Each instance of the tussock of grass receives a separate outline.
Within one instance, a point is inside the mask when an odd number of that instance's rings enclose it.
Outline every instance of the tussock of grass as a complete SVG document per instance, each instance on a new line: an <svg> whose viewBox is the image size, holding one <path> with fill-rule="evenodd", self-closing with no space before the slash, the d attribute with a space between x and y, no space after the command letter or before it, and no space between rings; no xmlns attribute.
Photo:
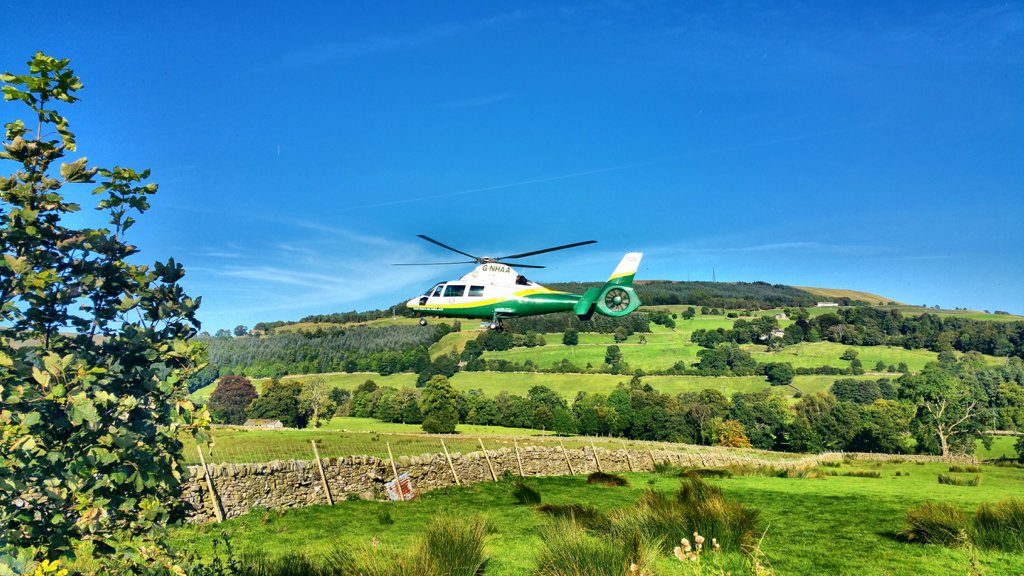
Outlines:
<svg viewBox="0 0 1024 576"><path fill-rule="evenodd" d="M824 467L835 468L842 466L843 462L837 461L824 461L826 462L821 462L820 465Z"/></svg>
<svg viewBox="0 0 1024 576"><path fill-rule="evenodd" d="M972 535L975 543L978 547L997 549L1014 552L1024 552L1024 501L1016 498L1011 498L994 504L984 503L979 506L974 517Z"/></svg>
<svg viewBox="0 0 1024 576"><path fill-rule="evenodd" d="M720 488L708 484L695 475L683 479L679 491L675 494L650 491L645 492L636 506L615 511L610 514L613 533L622 537L629 536L651 542L661 542L663 547L670 550L681 538L690 536L693 532L716 537L723 549L738 550L751 542L758 525L758 513L738 503L726 500Z"/></svg>
<svg viewBox="0 0 1024 576"><path fill-rule="evenodd" d="M728 478L733 476L733 472L728 469L722 468L690 468L682 471L682 475L686 475L693 474L702 478Z"/></svg>
<svg viewBox="0 0 1024 576"><path fill-rule="evenodd" d="M589 530L600 531L607 531L611 525L609 519L605 514L593 507L576 503L570 504L544 504L538 507L539 511L548 515L556 519L568 519Z"/></svg>
<svg viewBox="0 0 1024 576"><path fill-rule="evenodd" d="M950 465L948 471L954 473L978 473L982 472L982 468L980 466L970 465Z"/></svg>
<svg viewBox="0 0 1024 576"><path fill-rule="evenodd" d="M353 556L341 549L332 548L312 554L294 552L279 556L268 556L260 550L248 550L241 553L236 560L236 576L330 576L349 573L355 569L356 564Z"/></svg>
<svg viewBox="0 0 1024 576"><path fill-rule="evenodd" d="M627 538L623 539L592 535L577 523L564 518L554 520L543 531L543 547L540 552L536 574L540 576L623 576L635 574L652 574L659 547L643 539ZM637 568L631 571L633 564Z"/></svg>
<svg viewBox="0 0 1024 576"><path fill-rule="evenodd" d="M907 511L906 516L907 527L899 533L901 537L911 542L932 543L950 546L965 543L967 536L967 519L961 511L949 503L926 502Z"/></svg>
<svg viewBox="0 0 1024 576"><path fill-rule="evenodd" d="M682 469L674 464L666 462L656 462L653 468L654 472L659 474L676 475L680 474L682 471Z"/></svg>
<svg viewBox="0 0 1024 576"><path fill-rule="evenodd" d="M1024 468L1024 462L1010 459L999 459L997 460L986 461L986 463L992 464L998 467L1019 468Z"/></svg>
<svg viewBox="0 0 1024 576"><path fill-rule="evenodd" d="M908 511L906 517L907 527L899 534L908 541L955 546L970 544L983 548L1014 552L1024 551L1024 501L1015 497L995 503L984 503L979 505L973 518L969 520L959 509L948 503L927 502Z"/></svg>
<svg viewBox="0 0 1024 576"><path fill-rule="evenodd" d="M375 544L357 556L354 566L347 571L340 569L328 574L357 574L361 576L476 576L482 574L488 559L484 551L487 523L481 515L467 519L440 516L429 525L423 538L418 544L403 550L399 550ZM275 573L259 576L283 576Z"/></svg>
<svg viewBox="0 0 1024 576"><path fill-rule="evenodd" d="M516 481L512 491L512 495L518 504L525 505L536 505L541 503L542 498L540 492L533 487L521 481Z"/></svg>
<svg viewBox="0 0 1024 576"><path fill-rule="evenodd" d="M858 477L865 478L881 478L881 472L877 470L853 470L835 471L831 470L826 472L827 475L834 476Z"/></svg>
<svg viewBox="0 0 1024 576"><path fill-rule="evenodd" d="M385 509L378 512L376 516L379 524L385 526L394 524L394 520L391 515L389 510Z"/></svg>
<svg viewBox="0 0 1024 576"><path fill-rule="evenodd" d="M594 472L589 475L587 479L587 484L596 484L614 487L628 486L629 484L628 480L619 475L600 472Z"/></svg>
<svg viewBox="0 0 1024 576"><path fill-rule="evenodd" d="M942 484L958 486L979 486L982 477L977 475L969 478L947 475L949 474L938 474L938 483Z"/></svg>

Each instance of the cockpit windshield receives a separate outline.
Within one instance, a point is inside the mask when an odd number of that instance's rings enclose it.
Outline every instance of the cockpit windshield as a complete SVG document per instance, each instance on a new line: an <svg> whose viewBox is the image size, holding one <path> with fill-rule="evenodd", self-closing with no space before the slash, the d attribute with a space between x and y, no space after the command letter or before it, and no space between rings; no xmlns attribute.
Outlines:
<svg viewBox="0 0 1024 576"><path fill-rule="evenodd" d="M440 284L436 284L423 293L424 296L428 296L429 297L437 288L441 287L443 283L438 283Z"/></svg>

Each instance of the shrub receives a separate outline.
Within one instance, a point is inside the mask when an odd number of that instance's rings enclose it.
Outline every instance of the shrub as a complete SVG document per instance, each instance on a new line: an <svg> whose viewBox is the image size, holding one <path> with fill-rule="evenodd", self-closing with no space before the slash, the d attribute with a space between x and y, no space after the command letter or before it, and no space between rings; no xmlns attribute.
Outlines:
<svg viewBox="0 0 1024 576"><path fill-rule="evenodd" d="M830 476L862 477L863 478L881 478L881 473L876 470L848 470L842 471L830 470L825 473Z"/></svg>
<svg viewBox="0 0 1024 576"><path fill-rule="evenodd" d="M961 511L948 503L926 502L907 511L906 516L906 527L898 535L910 542L931 543L946 545L956 545L964 543L967 538L967 519Z"/></svg>
<svg viewBox="0 0 1024 576"><path fill-rule="evenodd" d="M539 554L537 576L566 576L570 575L603 576L624 576L634 574L651 574L658 554L657 546L642 538L610 538L591 535L578 524L570 520L562 518L553 520L543 531L543 547ZM634 564L636 569L630 570Z"/></svg>
<svg viewBox="0 0 1024 576"><path fill-rule="evenodd" d="M629 482L624 478L618 475L601 472L594 472L589 475L587 479L587 484L597 484L614 487L628 486Z"/></svg>
<svg viewBox="0 0 1024 576"><path fill-rule="evenodd" d="M954 473L979 473L983 470L980 466L972 465L951 465L948 470L949 472Z"/></svg>
<svg viewBox="0 0 1024 576"><path fill-rule="evenodd" d="M446 378L441 375L436 375L426 384L420 396L421 410L423 416L422 429L428 433L449 434L455 432L459 416L457 406L457 393Z"/></svg>
<svg viewBox="0 0 1024 576"><path fill-rule="evenodd" d="M682 469L674 464L662 461L664 462L657 462L654 464L653 471L658 474L679 475L682 473Z"/></svg>
<svg viewBox="0 0 1024 576"><path fill-rule="evenodd" d="M389 510L385 509L378 512L376 516L378 521L380 525L385 526L394 524L394 520L391 515Z"/></svg>
<svg viewBox="0 0 1024 576"><path fill-rule="evenodd" d="M828 461L826 462L822 462L821 461L820 466L833 468L837 468L841 466L844 462L834 461Z"/></svg>
<svg viewBox="0 0 1024 576"><path fill-rule="evenodd" d="M967 478L942 474L938 474L938 482L942 484L958 486L978 486L980 483L981 477L977 475Z"/></svg>
<svg viewBox="0 0 1024 576"><path fill-rule="evenodd" d="M972 534L975 544L980 547L1016 552L1024 551L1024 501L1016 498L1011 498L994 504L984 503L979 506L973 521Z"/></svg>
<svg viewBox="0 0 1024 576"><path fill-rule="evenodd" d="M523 505L533 505L540 504L542 499L539 491L532 487L521 481L517 481L514 485L512 495L518 504Z"/></svg>
<svg viewBox="0 0 1024 576"><path fill-rule="evenodd" d="M610 528L610 523L609 519L605 514L593 507L576 503L570 504L544 504L539 507L538 510L556 519L565 519L570 520L582 527L591 530L605 532Z"/></svg>
<svg viewBox="0 0 1024 576"><path fill-rule="evenodd" d="M303 386L297 381L282 381L274 379L263 388L263 394L254 400L248 408L248 414L250 418L261 419L280 420L284 426L291 428L305 428L309 420L309 413L300 405L299 398Z"/></svg>
<svg viewBox="0 0 1024 576"><path fill-rule="evenodd" d="M650 542L660 542L669 549L675 543L695 532L716 536L723 549L737 550L750 543L758 523L758 513L737 503L726 500L719 488L708 484L695 475L690 475L683 480L679 491L675 494L650 491L645 492L636 506L615 511L611 515L613 533L619 535L632 535Z"/></svg>

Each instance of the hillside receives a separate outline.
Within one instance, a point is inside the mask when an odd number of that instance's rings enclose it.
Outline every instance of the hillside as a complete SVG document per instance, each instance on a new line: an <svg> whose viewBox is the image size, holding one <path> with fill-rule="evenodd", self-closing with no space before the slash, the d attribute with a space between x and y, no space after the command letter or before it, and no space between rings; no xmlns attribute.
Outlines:
<svg viewBox="0 0 1024 576"><path fill-rule="evenodd" d="M797 286L793 287L830 301L838 301L844 299L855 301L859 301L874 305L884 305L895 301L889 298L866 292L843 289Z"/></svg>

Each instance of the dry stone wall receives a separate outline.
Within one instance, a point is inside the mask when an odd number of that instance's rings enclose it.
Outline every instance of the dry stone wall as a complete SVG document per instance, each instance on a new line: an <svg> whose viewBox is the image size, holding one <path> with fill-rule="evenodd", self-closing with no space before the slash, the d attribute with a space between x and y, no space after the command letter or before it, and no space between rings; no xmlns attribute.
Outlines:
<svg viewBox="0 0 1024 576"><path fill-rule="evenodd" d="M498 479L506 474L518 476L520 459L524 476L559 476L573 474L588 474L599 469L608 472L650 471L658 461L682 466L717 467L736 465L772 466L779 468L792 468L818 465L823 462L850 458L870 460L945 461L939 457L833 453L805 456L770 454L760 455L709 448L680 452L655 449L625 449L616 450L583 448L565 449L537 446L523 446L518 461L514 449L502 449L451 455L451 467L443 454L426 454L396 458L398 472L408 474L416 494L456 485L453 469L462 485L492 480L490 466ZM316 461L291 460L249 464L218 464L207 466L219 502L226 518L237 517L255 509L281 510L328 503ZM384 497L384 487L394 476L389 460L369 456L321 459L328 487L335 502L352 498L379 499ZM205 522L215 518L213 502L207 485L203 466L193 466L181 493L191 522ZM962 461L975 462L969 456Z"/></svg>

